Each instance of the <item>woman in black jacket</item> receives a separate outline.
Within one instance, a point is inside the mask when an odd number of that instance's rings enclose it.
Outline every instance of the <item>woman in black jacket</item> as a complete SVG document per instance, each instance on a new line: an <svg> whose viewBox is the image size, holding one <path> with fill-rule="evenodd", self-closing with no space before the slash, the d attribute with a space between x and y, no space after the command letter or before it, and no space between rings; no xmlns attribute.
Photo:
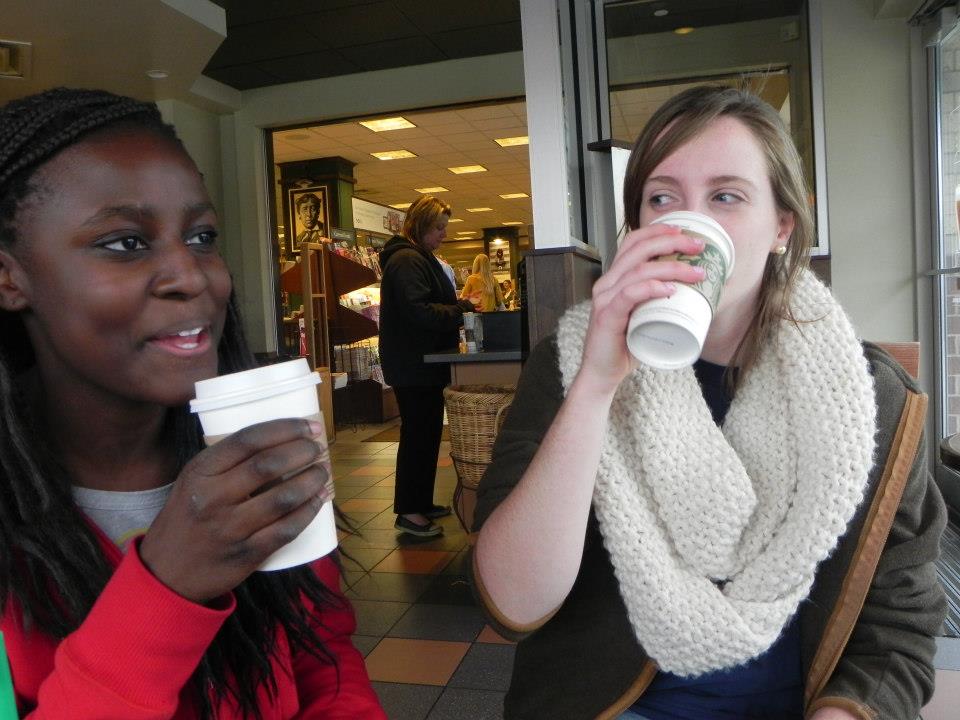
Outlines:
<svg viewBox="0 0 960 720"><path fill-rule="evenodd" d="M394 527L412 535L428 537L440 534L443 530L431 520L450 514L450 507L433 504L433 494L437 460L442 432L444 402L443 389L450 381L449 364L424 364L423 355L458 347L458 331L465 310L474 310L467 300L458 303L455 290L434 254L445 237L452 208L433 196L422 196L409 207L401 234L390 239L379 255L382 270L379 348L385 379L395 390L401 417L401 434L397 456L394 511L398 516Z"/></svg>

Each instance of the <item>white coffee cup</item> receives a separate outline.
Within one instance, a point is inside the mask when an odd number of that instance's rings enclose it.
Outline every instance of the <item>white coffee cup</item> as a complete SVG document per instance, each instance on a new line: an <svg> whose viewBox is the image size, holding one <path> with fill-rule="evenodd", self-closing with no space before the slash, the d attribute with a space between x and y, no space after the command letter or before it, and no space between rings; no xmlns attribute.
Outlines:
<svg viewBox="0 0 960 720"><path fill-rule="evenodd" d="M657 218L651 224L661 223L680 227L684 234L703 239L705 243L703 252L698 255L673 255L659 259L677 259L705 269L706 275L702 281L692 284L676 282L676 292L669 297L652 299L633 309L627 328L627 346L631 353L641 362L659 369L677 369L691 365L698 359L710 324L719 302L723 287L733 271L735 256L732 240L720 224L707 215L686 211L676 211Z"/></svg>
<svg viewBox="0 0 960 720"><path fill-rule="evenodd" d="M191 401L191 411L198 414L207 444L211 445L250 425L282 418L307 418L324 424L316 389L322 378L311 370L305 358L294 360L196 382L196 399ZM336 548L338 542L332 502L326 502L312 521L294 540L272 553L258 569L267 571L284 569L310 562L324 556ZM325 434L315 439L322 449L322 456L317 462L323 466L332 480L332 469Z"/></svg>

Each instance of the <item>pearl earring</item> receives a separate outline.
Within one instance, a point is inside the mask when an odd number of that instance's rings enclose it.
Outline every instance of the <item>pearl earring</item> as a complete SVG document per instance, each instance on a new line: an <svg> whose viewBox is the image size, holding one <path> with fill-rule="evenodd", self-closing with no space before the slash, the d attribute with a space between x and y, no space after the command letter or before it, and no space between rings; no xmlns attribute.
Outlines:
<svg viewBox="0 0 960 720"><path fill-rule="evenodd" d="M784 245L780 245L775 248L773 252L777 255L781 255L781 256L785 254L788 248Z"/></svg>

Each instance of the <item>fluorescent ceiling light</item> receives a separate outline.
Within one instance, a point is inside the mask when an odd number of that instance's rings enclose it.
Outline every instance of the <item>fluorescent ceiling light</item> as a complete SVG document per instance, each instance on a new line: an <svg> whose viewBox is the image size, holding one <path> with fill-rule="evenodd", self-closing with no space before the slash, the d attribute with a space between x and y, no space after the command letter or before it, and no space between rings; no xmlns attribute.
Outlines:
<svg viewBox="0 0 960 720"><path fill-rule="evenodd" d="M414 188L415 191L423 194L434 193L446 192L450 191L446 188L441 186L432 186L434 187Z"/></svg>
<svg viewBox="0 0 960 720"><path fill-rule="evenodd" d="M365 121L361 121L359 124L375 132L412 128L417 126L402 117L398 116L396 117L386 118L377 120Z"/></svg>
<svg viewBox="0 0 960 720"><path fill-rule="evenodd" d="M505 221L501 224L507 226L519 226L524 224L523 222L519 221Z"/></svg>
<svg viewBox="0 0 960 720"><path fill-rule="evenodd" d="M448 222L448 224L457 223L463 222L463 219L457 218L451 218Z"/></svg>
<svg viewBox="0 0 960 720"><path fill-rule="evenodd" d="M472 234L477 231L470 230L468 231L457 231L458 236L459 235L465 235Z"/></svg>
<svg viewBox="0 0 960 720"><path fill-rule="evenodd" d="M155 70L150 70L145 73L151 79L158 80L167 79L169 76L169 72L161 69Z"/></svg>
<svg viewBox="0 0 960 720"><path fill-rule="evenodd" d="M669 14L669 11L666 9L658 9L653 12L654 17L661 17L665 16Z"/></svg>
<svg viewBox="0 0 960 720"><path fill-rule="evenodd" d="M680 35L685 35L694 32L695 28L687 26L675 28L674 33Z"/></svg>
<svg viewBox="0 0 960 720"><path fill-rule="evenodd" d="M477 207L473 208L466 208L466 211L475 213L480 212L492 211L493 209L489 207Z"/></svg>
<svg viewBox="0 0 960 720"><path fill-rule="evenodd" d="M520 146L529 144L529 136L515 136L517 137L499 138L493 140L502 147Z"/></svg>
<svg viewBox="0 0 960 720"><path fill-rule="evenodd" d="M498 195L503 199L513 199L526 198L530 196L526 193L521 192L519 193L514 193L502 194Z"/></svg>
<svg viewBox="0 0 960 720"><path fill-rule="evenodd" d="M481 172L487 171L487 168L481 165L466 165L468 166L448 167L449 171L455 174L463 174Z"/></svg>
<svg viewBox="0 0 960 720"><path fill-rule="evenodd" d="M390 204L390 208L391 207L396 209L405 210L412 204L410 202L406 202L404 203Z"/></svg>
<svg viewBox="0 0 960 720"><path fill-rule="evenodd" d="M393 150L369 153L373 156L381 160L392 160L418 157L408 150L400 149L402 150Z"/></svg>

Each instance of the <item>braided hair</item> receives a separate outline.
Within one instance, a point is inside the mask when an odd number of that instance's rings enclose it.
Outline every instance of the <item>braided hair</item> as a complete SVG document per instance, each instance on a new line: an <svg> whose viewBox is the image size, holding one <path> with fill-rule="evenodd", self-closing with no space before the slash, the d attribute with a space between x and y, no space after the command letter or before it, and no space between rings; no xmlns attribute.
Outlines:
<svg viewBox="0 0 960 720"><path fill-rule="evenodd" d="M32 347L18 315L0 310L0 610L15 599L25 625L60 640L80 625L113 572L92 529L72 499L70 479L49 450L14 379L34 363ZM262 686L272 698L278 693L270 656L276 651L278 629L282 627L292 650L303 651L336 666L335 660L315 630L303 601L319 610L344 603L307 567L277 572L252 574L234 590L236 607L209 647L190 681L200 717L214 718L217 705L232 699L246 717L262 718L256 695ZM100 134L134 128L166 138L183 148L172 127L164 123L155 105L101 91L57 88L0 106L0 249L12 249L17 242L17 216L25 201L40 188L30 180L42 164L94 131ZM231 295L218 352L219 373L228 373L255 366L243 335L235 297ZM166 430L180 470L203 446L201 431L195 418L185 406L169 411Z"/></svg>

